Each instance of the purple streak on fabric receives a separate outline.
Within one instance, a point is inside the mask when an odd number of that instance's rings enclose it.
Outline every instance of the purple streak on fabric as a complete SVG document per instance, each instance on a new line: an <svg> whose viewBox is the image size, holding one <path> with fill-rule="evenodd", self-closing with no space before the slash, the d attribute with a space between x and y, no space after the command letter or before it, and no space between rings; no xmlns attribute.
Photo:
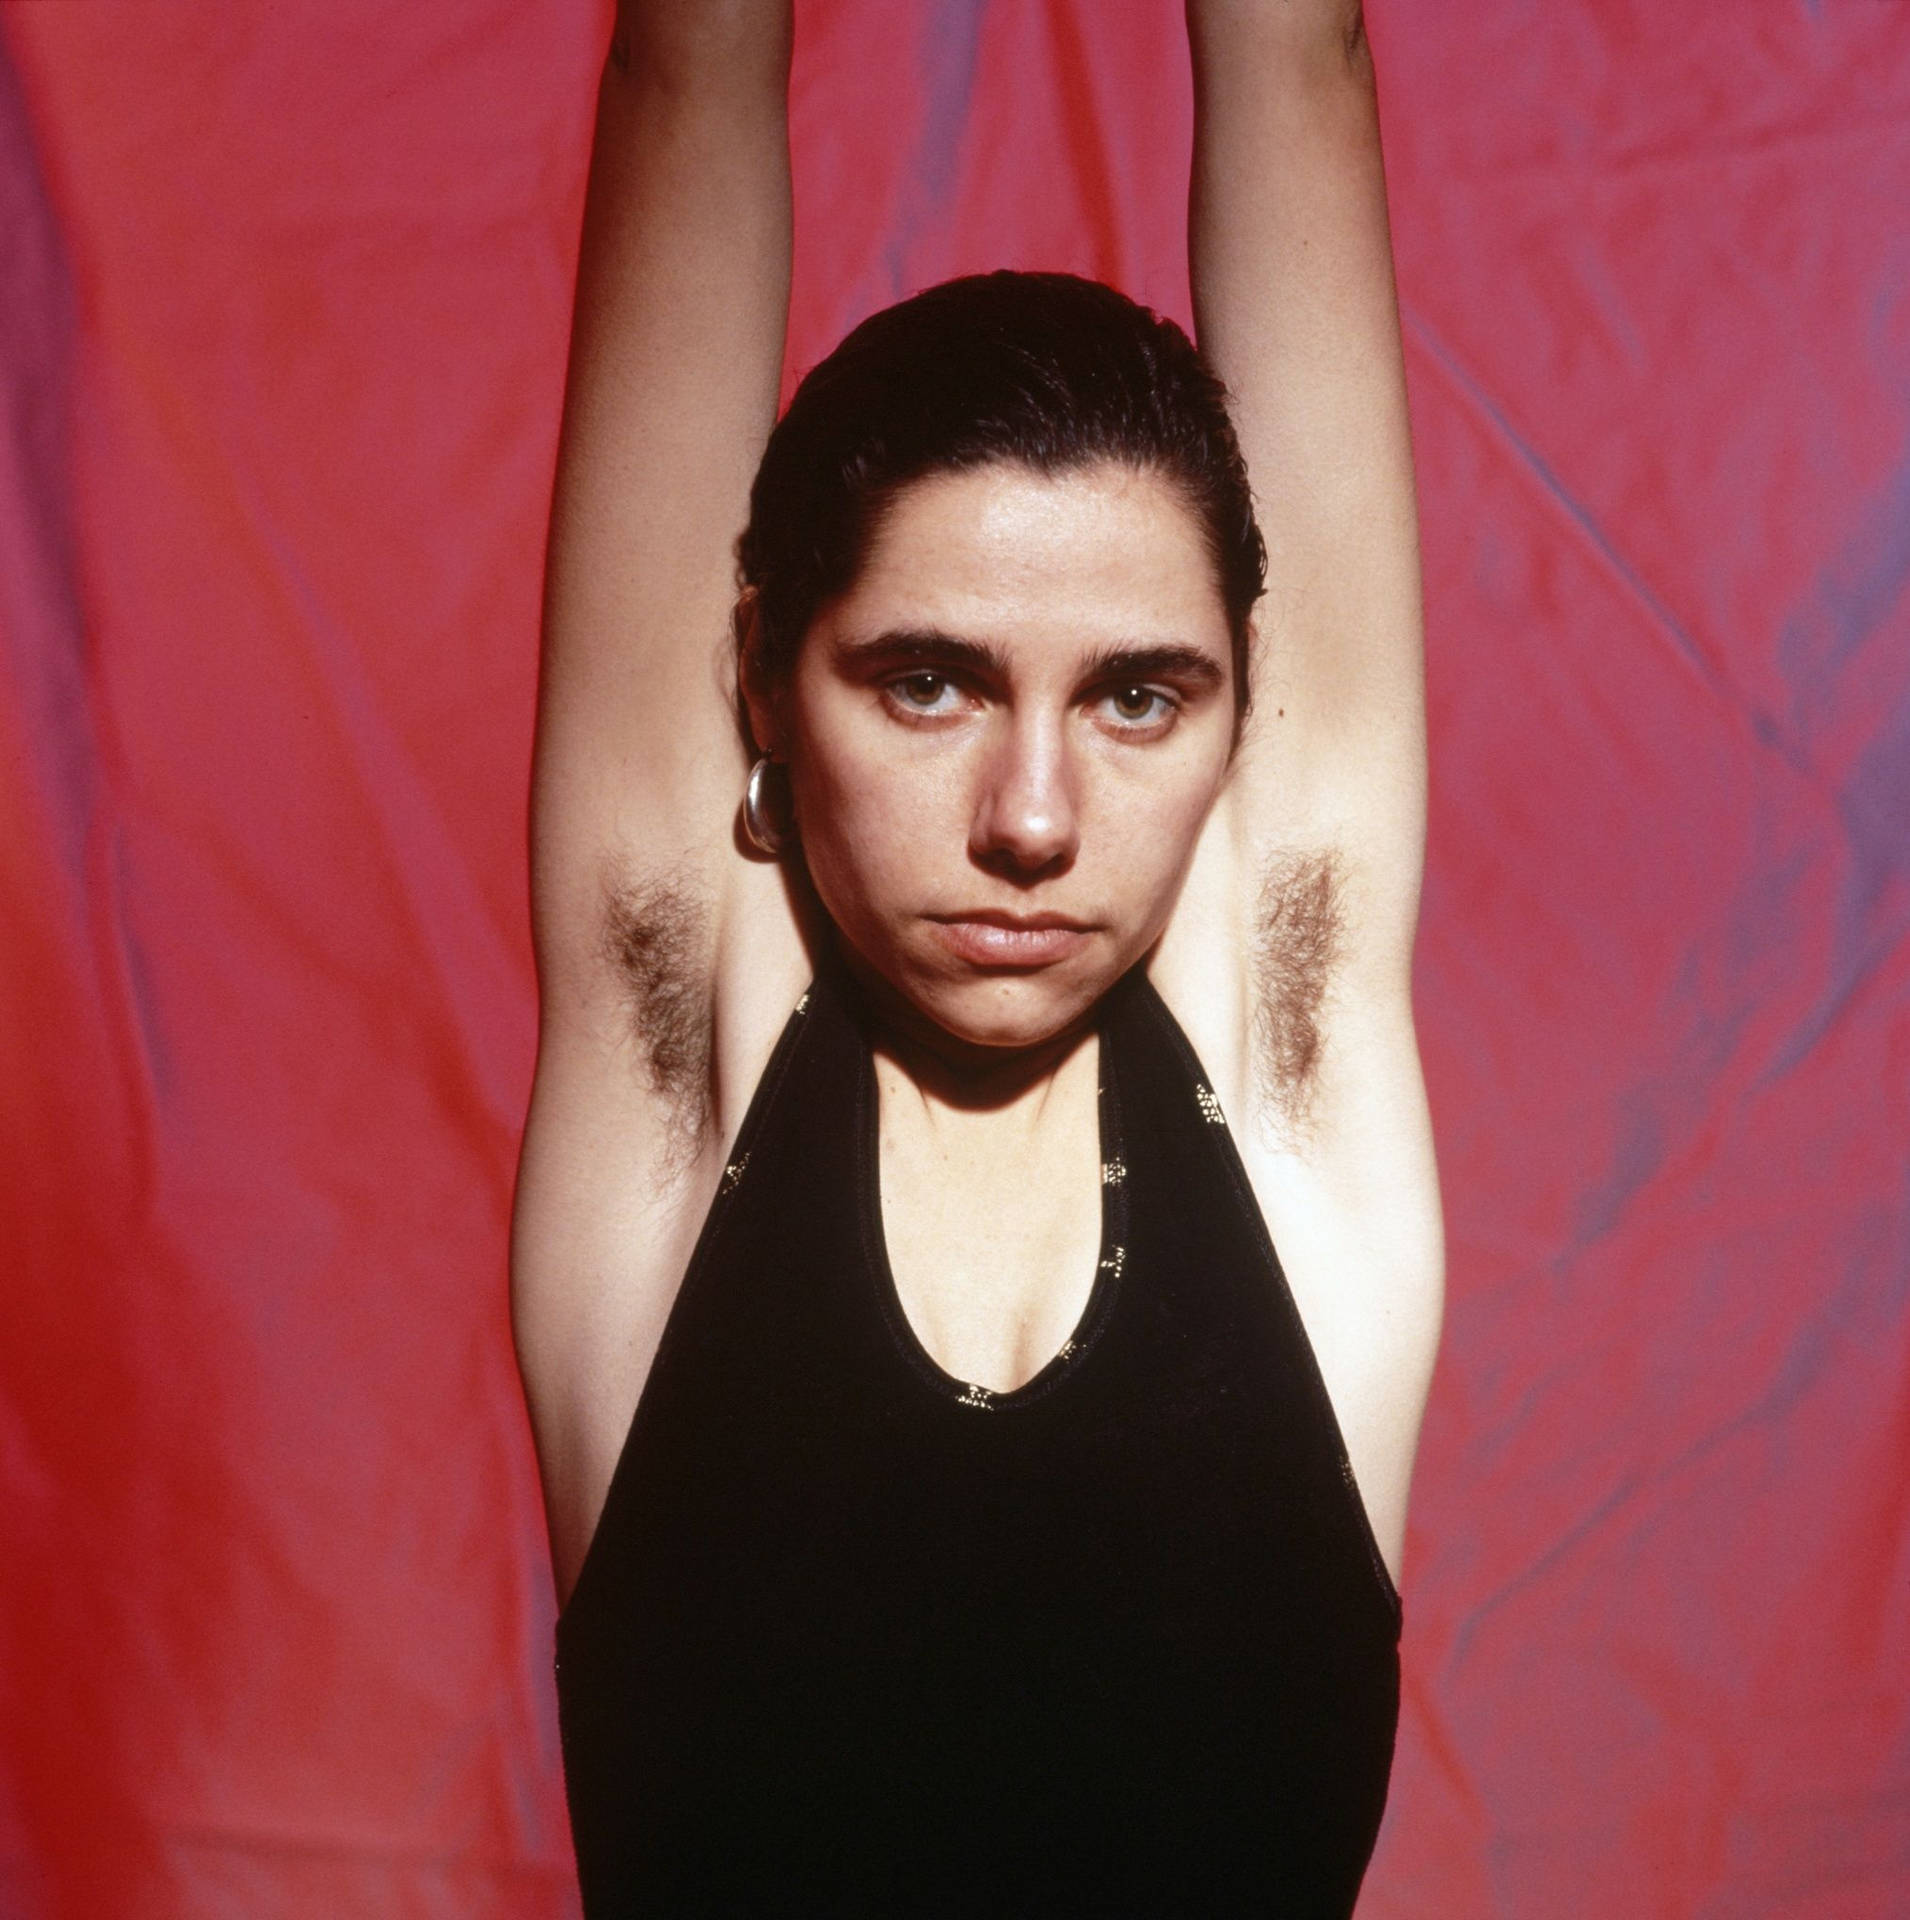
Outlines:
<svg viewBox="0 0 1910 1920"><path fill-rule="evenodd" d="M0 645L4 647L8 694L36 801L50 812L54 843L69 874L78 879L94 805L96 772L89 717L71 502L68 414L74 313L70 274L36 152L25 101L4 36L0 38L0 405L5 409L0 454Z"/></svg>
<svg viewBox="0 0 1910 1920"><path fill-rule="evenodd" d="M961 137L968 121L987 0L944 0L933 9L919 49L925 96L923 120L910 162L910 185L882 255L889 282L888 300L899 299L912 291L910 268L913 251L922 236L942 222L957 186Z"/></svg>

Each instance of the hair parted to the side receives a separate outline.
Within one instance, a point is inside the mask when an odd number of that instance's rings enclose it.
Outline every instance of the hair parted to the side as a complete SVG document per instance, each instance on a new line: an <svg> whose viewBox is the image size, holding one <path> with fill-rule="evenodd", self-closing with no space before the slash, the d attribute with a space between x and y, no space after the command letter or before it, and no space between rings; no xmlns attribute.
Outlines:
<svg viewBox="0 0 1910 1920"><path fill-rule="evenodd" d="M853 584L889 504L912 481L1004 461L1053 475L1108 461L1157 474L1177 489L1203 530L1232 637L1237 703L1244 714L1248 695L1247 644L1250 611L1264 589L1265 552L1223 386L1179 327L1101 283L1065 274L1003 271L947 281L870 316L807 374L771 436L752 488L750 521L738 543L740 583L753 600L753 635L739 617L738 641L765 685L785 679L816 613Z"/></svg>

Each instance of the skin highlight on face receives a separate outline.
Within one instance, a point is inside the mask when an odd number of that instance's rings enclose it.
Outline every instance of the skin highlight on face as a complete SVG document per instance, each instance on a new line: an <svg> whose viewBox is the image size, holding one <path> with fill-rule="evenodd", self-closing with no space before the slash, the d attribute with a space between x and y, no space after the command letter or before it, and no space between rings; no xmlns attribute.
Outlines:
<svg viewBox="0 0 1910 1920"><path fill-rule="evenodd" d="M1201 528L1165 479L1111 464L1048 476L1009 464L930 476L891 503L860 576L811 626L788 685L750 693L752 731L787 765L808 876L856 967L933 1050L954 1056L1045 1047L1077 1029L1102 995L1158 938L1230 763L1235 711L1230 633Z"/></svg>

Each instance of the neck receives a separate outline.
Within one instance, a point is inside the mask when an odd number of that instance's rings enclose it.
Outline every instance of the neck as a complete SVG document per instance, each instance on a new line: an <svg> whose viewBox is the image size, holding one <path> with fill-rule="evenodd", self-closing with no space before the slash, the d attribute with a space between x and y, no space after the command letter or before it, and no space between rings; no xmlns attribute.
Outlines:
<svg viewBox="0 0 1910 1920"><path fill-rule="evenodd" d="M876 1016L871 1042L877 1054L893 1063L930 1101L968 1111L1005 1108L1043 1089L1095 1033L1094 1008L1060 1032L1028 1048L991 1047L963 1040L919 1012L840 940L837 948Z"/></svg>

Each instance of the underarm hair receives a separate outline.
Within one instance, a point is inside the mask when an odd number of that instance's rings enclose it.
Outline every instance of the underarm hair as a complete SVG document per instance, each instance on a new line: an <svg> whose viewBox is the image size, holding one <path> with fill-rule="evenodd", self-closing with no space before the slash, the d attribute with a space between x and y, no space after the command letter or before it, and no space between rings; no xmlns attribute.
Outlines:
<svg viewBox="0 0 1910 1920"><path fill-rule="evenodd" d="M1269 865L1258 896L1254 935L1255 1063L1261 1086L1273 1112L1292 1127L1306 1121L1323 1046L1319 1017L1339 950L1342 925L1338 858L1334 852L1283 853Z"/></svg>
<svg viewBox="0 0 1910 1920"><path fill-rule="evenodd" d="M669 1105L673 1128L687 1146L700 1140L711 1113L710 1072L713 1025L710 906L700 891L679 877L667 876L636 885L615 872L605 878L603 950L624 988L631 1030L650 1089Z"/></svg>

